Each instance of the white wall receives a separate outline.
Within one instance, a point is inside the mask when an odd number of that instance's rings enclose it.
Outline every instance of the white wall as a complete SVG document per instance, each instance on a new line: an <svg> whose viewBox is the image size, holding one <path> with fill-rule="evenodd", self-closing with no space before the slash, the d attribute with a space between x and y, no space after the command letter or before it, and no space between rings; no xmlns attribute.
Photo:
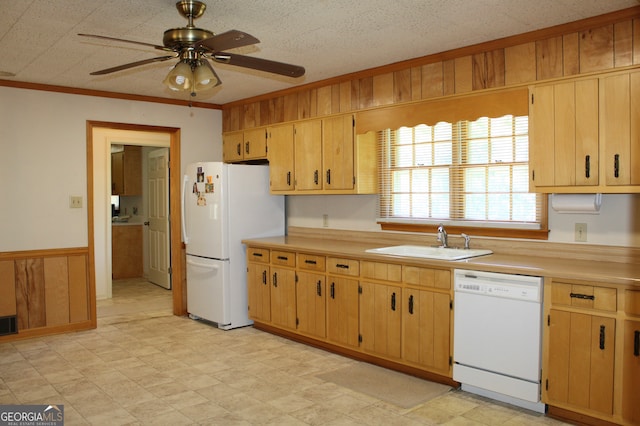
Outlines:
<svg viewBox="0 0 640 426"><path fill-rule="evenodd" d="M578 244L587 244L640 247L640 195L618 194L604 194L600 214L561 214L549 209L549 242L574 243L574 231L575 223L587 223L587 242ZM323 213L328 215L328 229L347 229L367 231L379 231L380 227L376 222L377 195L357 195L309 196L302 195L298 196L287 196L288 226L323 228Z"/></svg>
<svg viewBox="0 0 640 426"><path fill-rule="evenodd" d="M221 139L222 127L221 110L215 110L30 90L0 87L0 246L0 252L57 248L86 247L88 243L87 221L86 124L87 120L173 127L181 129L181 167L193 161L218 161L222 159ZM69 195L82 195L83 209L69 209Z"/></svg>

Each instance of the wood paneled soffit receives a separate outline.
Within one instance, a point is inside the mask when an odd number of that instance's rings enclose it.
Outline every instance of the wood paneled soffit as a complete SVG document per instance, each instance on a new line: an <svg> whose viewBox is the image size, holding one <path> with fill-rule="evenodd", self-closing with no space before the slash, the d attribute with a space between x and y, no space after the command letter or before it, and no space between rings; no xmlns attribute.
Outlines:
<svg viewBox="0 0 640 426"><path fill-rule="evenodd" d="M422 57L399 62L230 103L223 105L223 131L231 131L315 117L349 112L488 89L498 88L640 64L640 6L609 14Z"/></svg>

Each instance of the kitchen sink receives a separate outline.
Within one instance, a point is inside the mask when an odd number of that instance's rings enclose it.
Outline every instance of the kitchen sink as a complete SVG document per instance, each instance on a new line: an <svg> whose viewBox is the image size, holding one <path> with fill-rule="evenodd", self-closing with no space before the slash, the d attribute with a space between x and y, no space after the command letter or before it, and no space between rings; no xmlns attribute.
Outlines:
<svg viewBox="0 0 640 426"><path fill-rule="evenodd" d="M491 254L494 253L490 250L484 249L466 249L447 247L420 246L414 245L401 245L397 246L393 246L370 249L365 251L371 253L392 255L406 257L413 257L453 261Z"/></svg>

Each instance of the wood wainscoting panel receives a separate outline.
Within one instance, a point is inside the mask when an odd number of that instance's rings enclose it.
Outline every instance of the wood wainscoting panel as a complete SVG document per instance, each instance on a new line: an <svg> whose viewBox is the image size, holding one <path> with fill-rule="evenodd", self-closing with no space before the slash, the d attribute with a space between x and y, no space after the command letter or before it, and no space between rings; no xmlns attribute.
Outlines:
<svg viewBox="0 0 640 426"><path fill-rule="evenodd" d="M536 58L537 80L542 80L561 77L563 72L563 38L560 36L536 41Z"/></svg>
<svg viewBox="0 0 640 426"><path fill-rule="evenodd" d="M69 271L69 320L71 323L85 321L90 319L88 283L89 283L88 270L88 261L86 255L75 255L68 257Z"/></svg>
<svg viewBox="0 0 640 426"><path fill-rule="evenodd" d="M530 82L536 80L536 49L535 42L530 42L510 47L505 48L505 85L512 85Z"/></svg>
<svg viewBox="0 0 640 426"><path fill-rule="evenodd" d="M426 99L443 96L444 91L443 88L443 62L435 62L437 63L427 64L422 67L422 98Z"/></svg>
<svg viewBox="0 0 640 426"><path fill-rule="evenodd" d="M18 330L26 329L46 326L46 313L43 258L31 258L29 259L16 259L15 264L16 294L16 300L18 320Z"/></svg>
<svg viewBox="0 0 640 426"><path fill-rule="evenodd" d="M614 67L614 53L613 24L580 32L579 41L580 39L580 73L592 72L610 69Z"/></svg>
<svg viewBox="0 0 640 426"><path fill-rule="evenodd" d="M52 257L44 259L44 276L45 298L45 304L46 326L69 324L69 278L67 257Z"/></svg>
<svg viewBox="0 0 640 426"><path fill-rule="evenodd" d="M573 33L564 35L562 39L563 47L563 75L566 76L576 75L580 73L580 64L579 41L579 34L575 32Z"/></svg>
<svg viewBox="0 0 640 426"><path fill-rule="evenodd" d="M633 21L625 21L614 24L614 67L618 68L619 67L629 66L633 65Z"/></svg>
<svg viewBox="0 0 640 426"><path fill-rule="evenodd" d="M4 260L0 262L0 293L3 297L0 297L0 317L16 315L16 296L15 273L15 268L13 260Z"/></svg>

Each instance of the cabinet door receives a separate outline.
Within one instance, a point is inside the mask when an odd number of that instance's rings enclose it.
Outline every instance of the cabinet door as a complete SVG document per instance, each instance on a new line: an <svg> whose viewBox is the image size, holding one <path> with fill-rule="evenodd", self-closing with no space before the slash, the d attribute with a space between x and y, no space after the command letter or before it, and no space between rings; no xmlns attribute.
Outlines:
<svg viewBox="0 0 640 426"><path fill-rule="evenodd" d="M607 185L640 185L640 126L638 118L640 114L640 73L633 73L606 77L602 79L602 123L605 152L604 162Z"/></svg>
<svg viewBox="0 0 640 426"><path fill-rule="evenodd" d="M269 266L261 263L248 262L247 266L248 268L247 280L248 284L248 310L250 318L257 321L269 322L271 319L271 306L270 281Z"/></svg>
<svg viewBox="0 0 640 426"><path fill-rule="evenodd" d="M403 326L402 341L402 357L407 361L436 371L446 375L450 373L450 346L451 302L449 294L415 289L404 289L402 304L402 322Z"/></svg>
<svg viewBox="0 0 640 426"><path fill-rule="evenodd" d="M353 189L354 185L354 134L353 117L350 115L346 115L323 119L322 124L323 175L324 183L323 185L324 189Z"/></svg>
<svg viewBox="0 0 640 426"><path fill-rule="evenodd" d="M530 132L529 151L530 181L531 187L542 186L552 186L554 183L554 134L555 130L554 105L554 90L552 85L546 86L536 87L531 90L529 102Z"/></svg>
<svg viewBox="0 0 640 426"><path fill-rule="evenodd" d="M361 345L365 351L396 358L400 358L401 352L401 287L366 282L362 282L360 298L360 332L362 340Z"/></svg>
<svg viewBox="0 0 640 426"><path fill-rule="evenodd" d="M236 132L236 133L223 134L223 161L228 162L241 161L243 158L243 132Z"/></svg>
<svg viewBox="0 0 640 426"><path fill-rule="evenodd" d="M610 415L613 410L613 388L615 319L578 313L574 313L551 309L548 325L549 340L546 395L548 404L557 402L591 410Z"/></svg>
<svg viewBox="0 0 640 426"><path fill-rule="evenodd" d="M122 151L120 152L116 152L111 154L111 177L112 195L124 195L124 152Z"/></svg>
<svg viewBox="0 0 640 426"><path fill-rule="evenodd" d="M298 272L296 293L297 307L297 328L300 332L323 338L326 336L326 293L325 276L322 274L302 271Z"/></svg>
<svg viewBox="0 0 640 426"><path fill-rule="evenodd" d="M327 336L330 341L340 344L356 347L358 346L359 323L358 306L358 281L353 279L330 276L328 277L329 291L327 301Z"/></svg>
<svg viewBox="0 0 640 426"><path fill-rule="evenodd" d="M271 322L275 325L291 329L296 329L296 301L295 274L295 270L275 267L271 267Z"/></svg>
<svg viewBox="0 0 640 426"><path fill-rule="evenodd" d="M624 339L623 369L622 414L624 419L634 424L640 424L640 321L625 320Z"/></svg>
<svg viewBox="0 0 640 426"><path fill-rule="evenodd" d="M124 146L124 157L123 176L124 186L122 195L126 195L130 196L137 195L142 195L142 150L140 146Z"/></svg>
<svg viewBox="0 0 640 426"><path fill-rule="evenodd" d="M322 133L321 120L313 120L295 124L295 135L294 139L295 143L294 151L295 161L295 190L319 190L323 188L321 175L322 171Z"/></svg>
<svg viewBox="0 0 640 426"><path fill-rule="evenodd" d="M245 160L250 159L267 158L267 132L263 127L262 128L244 131L243 137L244 145L244 151L243 155Z"/></svg>
<svg viewBox="0 0 640 426"><path fill-rule="evenodd" d="M295 175L294 174L294 131L292 123L287 125L277 126L269 128L268 133L268 153L270 180L270 189L272 192L283 191L292 191L294 188Z"/></svg>

